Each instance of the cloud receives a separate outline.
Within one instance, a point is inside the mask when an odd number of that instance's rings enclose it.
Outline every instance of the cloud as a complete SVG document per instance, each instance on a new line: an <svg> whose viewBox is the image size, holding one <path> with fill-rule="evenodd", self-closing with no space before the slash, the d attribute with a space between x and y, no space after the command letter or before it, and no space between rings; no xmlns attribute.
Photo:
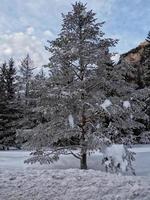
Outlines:
<svg viewBox="0 0 150 200"><path fill-rule="evenodd" d="M4 50L4 55L9 56L13 55L12 54L12 49L10 47L6 47Z"/></svg>
<svg viewBox="0 0 150 200"><path fill-rule="evenodd" d="M32 31L28 29L25 33L21 32L19 32L3 34L0 35L0 61L2 62L12 57L16 60L17 63L26 56L27 53L29 53L34 62L34 65L38 67L48 63L48 53L44 48L44 44L40 41L39 37L38 39L35 35L32 35L28 34L32 32Z"/></svg>
<svg viewBox="0 0 150 200"><path fill-rule="evenodd" d="M13 4L10 0L1 0L0 15L0 61L4 61L11 57L12 57L18 62L29 53L34 61L35 66L40 66L44 64L48 63L48 57L49 57L48 53L44 48L47 39L50 40L55 38L59 32L62 20L61 13L66 13L73 8L71 8L71 4L75 2L74 0L28 0L24 1L18 0L13 0ZM108 11L110 14L111 6L115 0L107 0L107 4L105 0L98 1L100 0L92 0L94 1L87 3L88 9L93 9L98 12L99 10L103 11L110 10ZM14 8L13 12L10 12L9 9L12 5ZM83 4L87 2L86 0L82 0Z"/></svg>
<svg viewBox="0 0 150 200"><path fill-rule="evenodd" d="M54 29L55 34L57 33L60 28L61 22L61 13L66 13L72 9L71 3L75 3L75 0L28 0L24 1L18 0L13 0L13 2L8 0L1 0L0 15L0 25L1 29L6 30L6 27L12 30L15 28L17 30L18 26L20 26L20 28L25 27L32 25L37 29L35 30L40 30L44 31L45 30ZM82 2L87 4L88 9L93 9L97 14L98 18L101 18L102 21L106 19L112 12L112 8L117 0L94 0L90 1L87 3L87 0L82 0ZM14 8L13 12L9 12L9 7L14 7ZM11 21L13 23L8 23Z"/></svg>
<svg viewBox="0 0 150 200"><path fill-rule="evenodd" d="M61 27L62 21L61 13L65 14L72 9L71 3L75 3L75 0L12 0L14 1L6 0L0 0L1 5L0 8L0 45L1 43L0 49L4 50L0 54L0 58L4 59L9 56L24 55L25 52L30 51L34 56L38 51L39 56L42 56L40 63L44 62L43 59L47 58L46 53L43 47L47 39L50 40L55 38L59 32ZM88 10L91 9L96 13L96 17L99 21L97 22L106 21L106 23L102 29L103 29L106 34L106 37L118 38L120 41L115 50L120 53L124 52L134 47L139 43L144 40L149 30L150 7L149 0L141 1L143 0L128 0L124 1L118 0L94 0L90 1L86 0L81 0L81 2L86 3ZM10 37L14 37L15 41L15 34L20 32L25 35L16 37L23 37L26 42L23 44L25 48L21 50L21 44L18 49L13 47L11 41L10 46L6 40ZM10 8L14 9L10 12ZM21 55L20 51L23 53ZM4 55L4 58L1 56ZM25 32L24 30L27 28Z"/></svg>

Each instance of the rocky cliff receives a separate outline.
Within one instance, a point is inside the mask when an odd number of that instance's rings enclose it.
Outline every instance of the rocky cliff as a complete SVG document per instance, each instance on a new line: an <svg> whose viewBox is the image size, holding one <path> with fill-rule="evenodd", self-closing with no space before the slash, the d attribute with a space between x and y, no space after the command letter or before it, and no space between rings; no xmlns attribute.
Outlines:
<svg viewBox="0 0 150 200"><path fill-rule="evenodd" d="M146 86L150 86L150 42L146 41L143 42L135 48L131 50L126 53L122 54L120 57L119 63L117 64L120 64L124 62L131 66L133 66L134 70L135 71L129 71L127 72L128 80L134 82L135 82L138 84L139 88L142 88Z"/></svg>
<svg viewBox="0 0 150 200"><path fill-rule="evenodd" d="M140 45L135 48L131 50L126 53L122 54L120 57L120 62L123 60L127 61L126 62L130 64L134 64L143 63L143 59L144 55L142 54L145 54L145 50L149 48L150 48L150 42L146 41L143 42L139 44Z"/></svg>

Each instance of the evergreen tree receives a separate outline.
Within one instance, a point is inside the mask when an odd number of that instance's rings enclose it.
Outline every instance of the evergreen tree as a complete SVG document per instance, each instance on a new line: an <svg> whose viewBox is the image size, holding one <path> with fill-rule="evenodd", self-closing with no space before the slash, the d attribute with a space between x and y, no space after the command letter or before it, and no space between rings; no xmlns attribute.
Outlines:
<svg viewBox="0 0 150 200"><path fill-rule="evenodd" d="M150 31L149 33L146 40L148 41L148 43L144 49L144 51L142 55L143 55L142 57L144 72L144 77L145 85L149 87L150 85Z"/></svg>
<svg viewBox="0 0 150 200"><path fill-rule="evenodd" d="M1 92L0 99L0 144L2 147L6 147L9 148L9 146L15 146L16 144L16 140L15 142L16 136L16 131L17 127L19 127L18 123L19 117L20 119L21 114L19 110L19 106L17 100L16 101L15 90L16 72L13 59L10 59L7 65L7 63L2 64L0 75L0 83L1 87L0 94Z"/></svg>
<svg viewBox="0 0 150 200"><path fill-rule="evenodd" d="M150 137L145 137L143 134L147 129L149 122L149 117L147 111L146 113L147 107L147 103L146 103L149 97L149 92L150 94L149 88L145 87L142 86L137 80L137 76L133 75L136 74L137 70L134 65L128 63L124 61L117 65L116 67L120 72L122 76L122 79L126 80L125 81L124 86L121 86L121 78L119 81L118 86L122 88L123 94L121 94L121 98L122 100L125 95L129 101L131 105L130 109L126 109L130 112L131 120L126 127L129 127L125 130L124 128L123 132L126 133L131 131L131 133L132 141L130 137L130 142L133 143L146 143L149 141Z"/></svg>
<svg viewBox="0 0 150 200"><path fill-rule="evenodd" d="M148 44L144 50L143 54L144 66L144 72L145 70L144 77L145 84L149 89L150 87L150 32L149 32L147 37L146 40L148 43ZM150 120L150 117L150 92L149 95L145 102L146 102L146 113L148 114ZM147 130L145 133L146 135L145 137L150 135L150 121L149 119L149 121Z"/></svg>
<svg viewBox="0 0 150 200"><path fill-rule="evenodd" d="M6 100L6 88L5 81L6 67L6 63L5 63L1 66L0 77L0 149L5 147L3 146L4 142L5 141L3 141L5 137L5 131L4 127L7 120L6 119L5 115L7 103Z"/></svg>
<svg viewBox="0 0 150 200"><path fill-rule="evenodd" d="M41 69L39 73L35 75L34 80L33 78L31 82L30 99L30 104L32 107L35 115L34 116L36 123L36 125L35 126L41 122L45 122L43 121L46 120L43 115L44 111L44 105L46 105L46 96L48 91L47 82L48 79L46 77L43 71L43 69Z"/></svg>
<svg viewBox="0 0 150 200"><path fill-rule="evenodd" d="M33 71L37 68L33 66L35 65L34 64L29 54L27 54L25 58L21 61L21 63L19 71L18 80L19 84L18 89L18 95L20 99L22 106L23 110L23 117L21 121L21 126L25 128L32 128L34 127L36 122L35 115L33 109L35 107L34 98L32 95L33 91L32 87L32 83L34 79Z"/></svg>
<svg viewBox="0 0 150 200"><path fill-rule="evenodd" d="M150 42L150 30L146 39L146 41Z"/></svg>
<svg viewBox="0 0 150 200"><path fill-rule="evenodd" d="M28 105L29 98L30 96L30 85L32 78L33 74L33 70L36 69L33 65L33 62L28 53L27 56L21 61L20 72L20 82L22 86L22 90L24 91L24 95L23 99L25 100L25 105Z"/></svg>
<svg viewBox="0 0 150 200"><path fill-rule="evenodd" d="M146 143L149 141L150 137L148 136L149 134L149 124L150 120L149 115L150 117L149 110L149 96L150 92L149 91L150 81L149 77L150 77L149 73L150 55L150 44L148 41L144 43L141 50L135 49L136 51L140 51L140 60L136 64L130 63L125 62L127 61L122 60L120 64L118 66L124 70L124 77L133 89L131 96L132 97L138 101L135 108L138 110L140 106L140 110L144 113L144 115L140 115L140 113L133 116L136 117L136 121L140 122L142 126L136 126L133 130L133 136L137 138L136 142L142 142ZM145 133L145 136L142 134L141 133Z"/></svg>
<svg viewBox="0 0 150 200"><path fill-rule="evenodd" d="M30 97L27 105L24 107L24 105L22 106L27 109L26 110L24 113L24 116L21 121L21 127L18 131L17 129L17 140L23 145L28 143L27 131L33 129L39 125L39 124L45 122L43 121L47 121L45 116L44 115L45 111L45 107L47 104L49 100L47 97L48 89L47 83L48 79L45 75L43 71L43 69L41 69L39 73L34 76L30 81ZM24 136L23 134L22 136L22 132L25 132Z"/></svg>
<svg viewBox="0 0 150 200"><path fill-rule="evenodd" d="M81 169L87 169L87 153L97 150L101 150L112 142L127 144L132 141L133 128L137 126L142 126L142 123L135 121L131 114L133 113L140 114L141 104L138 111L137 111L130 101L131 94L135 88L126 82L123 76L123 66L118 66L114 67L112 63L109 48L115 45L117 41L110 39L105 39L101 28L104 23L96 23L95 14L92 10L86 11L86 5L79 2L73 5L73 10L66 15L63 15L63 23L61 32L56 40L49 42L50 46L45 48L51 53L49 65L51 77L46 96L47 101L42 105L44 106L43 113L46 120L33 129L24 132L28 140L28 144L38 150L33 155L33 157L27 161L32 163L38 161L41 163L45 162L49 163L58 159L60 154L71 154L80 160L80 165ZM80 152L76 154L71 150L74 148L79 148ZM51 152L44 152L43 147L49 147ZM57 145L61 139L61 147ZM62 143L64 141L64 146Z"/></svg>

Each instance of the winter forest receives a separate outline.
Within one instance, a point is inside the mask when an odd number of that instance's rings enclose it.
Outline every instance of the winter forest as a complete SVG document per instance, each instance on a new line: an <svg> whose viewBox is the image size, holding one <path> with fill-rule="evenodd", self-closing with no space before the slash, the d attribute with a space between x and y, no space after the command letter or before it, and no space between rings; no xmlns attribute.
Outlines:
<svg viewBox="0 0 150 200"><path fill-rule="evenodd" d="M0 199L23 199L46 200L64 199L68 200L73 199L105 200L109 199L119 200L131 199L148 200L150 197L150 179L140 178L136 180L136 151L133 149L139 145L146 147L150 144L150 33L145 32L145 40L138 46L126 53L120 55L119 59L115 59L117 54L114 50L119 42L119 38L108 38L103 30L106 22L97 20L97 15L94 11L87 8L87 4L80 2L74 2L70 11L62 15L60 31L54 40L48 40L45 49L49 56L49 61L38 69L30 53L26 54L18 63L13 56L0 64L0 152L8 153L9 152L28 152L29 156L25 157L24 164L29 171L26 177L23 175L27 184L31 175L34 179L32 183L36 192L24 184L21 185L21 175L15 175L2 168L0 159L0 181L7 179L7 186L5 189L0 183ZM58 162L63 157L70 159L68 162L78 162L79 166L75 169L66 168L64 171L56 168L52 170L50 166ZM96 154L96 158L102 170L98 171L92 169L89 164L89 158ZM70 195L67 189L67 183L71 184ZM36 183L43 184L44 192L40 189L40 185L35 185ZM79 188L76 184L80 185L81 189L78 196L76 192L78 193ZM39 166L37 171L30 166ZM105 187L105 181L109 183ZM89 186L91 182L91 185L97 184L96 186ZM29 189L29 193L23 192ZM39 178L37 173L41 173ZM113 179L115 183L110 183ZM119 190L118 191L118 187L123 187ZM6 194L9 191L10 196ZM55 185L53 189L51 185ZM108 191L112 189L112 193ZM147 157L150 156L147 152ZM21 189L16 189L20 186ZM101 186L98 185L99 181Z"/></svg>

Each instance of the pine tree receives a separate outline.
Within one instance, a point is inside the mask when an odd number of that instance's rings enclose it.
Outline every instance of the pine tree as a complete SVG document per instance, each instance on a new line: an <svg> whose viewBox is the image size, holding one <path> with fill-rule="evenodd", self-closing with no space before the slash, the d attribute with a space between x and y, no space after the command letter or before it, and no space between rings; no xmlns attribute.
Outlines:
<svg viewBox="0 0 150 200"><path fill-rule="evenodd" d="M142 56L142 65L144 73L144 79L145 87L150 88L150 33L149 31L147 38L146 37L147 44L144 48L144 50ZM141 142L148 143L150 138L150 122L148 122L147 125L147 129L144 133L145 137L144 136L141 140ZM150 117L150 94L148 91L148 97L145 101L146 107L146 111L145 111L148 116Z"/></svg>
<svg viewBox="0 0 150 200"><path fill-rule="evenodd" d="M3 143L4 143L3 140L5 137L4 126L6 122L5 115L4 115L6 108L7 103L6 100L6 89L5 80L5 76L4 76L6 72L6 63L5 63L1 66L0 77L0 89L1 87L0 92L0 149L3 148L4 148Z"/></svg>
<svg viewBox="0 0 150 200"><path fill-rule="evenodd" d="M2 64L1 70L0 75L1 73L0 80L1 89L0 102L0 144L1 146L9 148L9 146L15 146L16 144L16 140L15 142L16 136L16 130L18 126L18 121L21 115L20 110L19 112L19 107L18 103L16 99L15 92L15 84L16 78L15 80L16 73L15 66L14 68L14 63L13 59L10 59L7 65L7 63Z"/></svg>
<svg viewBox="0 0 150 200"><path fill-rule="evenodd" d="M148 135L148 134L144 136L144 132L147 132L150 120L149 116L148 115L148 111L147 104L149 97L150 92L150 88L148 87L144 84L144 87L140 87L139 83L136 76L134 76L134 72L136 75L136 70L135 66L126 62L121 62L118 66L117 64L117 68L122 71L121 73L126 82L126 84L123 84L129 87L126 87L126 88L129 93L128 92L125 96L127 97L131 104L130 112L132 120L132 123L134 124L129 123L128 127L132 130L132 134L131 135L133 139L134 138L133 142L131 139L131 143L148 143L148 142L150 139L150 138ZM129 132L129 130L124 131L127 132ZM120 82L118 85L120 86ZM121 88L123 88L122 85ZM123 91L125 91L124 88ZM133 123L133 122L137 122L135 123Z"/></svg>
<svg viewBox="0 0 150 200"><path fill-rule="evenodd" d="M30 85L32 78L33 74L33 70L37 68L33 66L33 62L28 53L27 56L21 61L20 72L20 81L23 88L21 89L24 91L24 95L25 105L29 105L28 104L30 93Z"/></svg>
<svg viewBox="0 0 150 200"><path fill-rule="evenodd" d="M47 83L47 79L43 71L43 69L41 69L39 73L35 75L34 79L32 79L31 83L30 100L31 100L30 104L32 105L34 112L35 116L34 116L36 120L37 124L36 125L41 122L43 122L47 119L45 119L43 114L45 109L43 105L46 105L46 97L48 90Z"/></svg>
<svg viewBox="0 0 150 200"><path fill-rule="evenodd" d="M36 122L35 115L33 110L35 106L34 99L34 98L32 95L33 90L32 87L32 83L34 79L34 76L33 71L37 68L33 66L35 65L34 64L29 54L27 54L25 58L21 61L21 64L19 69L18 80L18 95L20 99L21 105L23 109L23 117L21 121L21 124L22 128L32 128L35 126ZM18 138L20 137L19 135Z"/></svg>
<svg viewBox="0 0 150 200"><path fill-rule="evenodd" d="M150 85L150 31L149 33L146 40L148 43L144 49L142 56L143 65L144 71L144 77L145 85L149 87Z"/></svg>
<svg viewBox="0 0 150 200"><path fill-rule="evenodd" d="M137 126L142 126L141 122L135 121L131 115L133 111L139 113L140 109L137 111L134 106L132 110L130 95L135 88L126 82L123 76L123 66L118 66L114 67L112 63L109 48L115 45L117 41L110 39L105 39L101 28L104 23L96 23L95 14L92 10L86 11L86 5L79 2L73 5L73 10L66 15L63 15L63 24L59 36L56 40L49 42L50 46L45 48L51 53L49 65L50 71L50 81L45 99L47 99L43 105L44 109L43 113L46 120L33 129L23 132L29 136L28 144L38 150L33 155L33 157L27 161L32 163L38 161L41 163L47 162L48 163L58 159L60 154L71 154L80 160L80 165L81 169L87 169L87 154L92 151L101 150L112 142L125 144L129 143L132 139L133 128ZM42 147L49 147L51 150L45 153ZM77 148L81 151L76 154L71 149ZM62 147L58 146L60 140ZM133 100L133 106L135 104Z"/></svg>
<svg viewBox="0 0 150 200"><path fill-rule="evenodd" d="M150 42L150 30L146 39L146 41Z"/></svg>
<svg viewBox="0 0 150 200"><path fill-rule="evenodd" d="M47 84L48 80L43 71L43 69L41 69L39 73L34 76L30 81L30 96L28 105L25 106L26 108L26 112L24 112L24 116L21 121L21 128L17 130L17 139L19 142L19 143L23 145L28 143L28 136L26 133L30 130L32 130L36 127L41 123L47 122L47 120L45 114L45 108L48 103L49 105L49 99L47 98L48 88ZM22 134L23 131L25 134ZM23 106L24 107L24 103Z"/></svg>

